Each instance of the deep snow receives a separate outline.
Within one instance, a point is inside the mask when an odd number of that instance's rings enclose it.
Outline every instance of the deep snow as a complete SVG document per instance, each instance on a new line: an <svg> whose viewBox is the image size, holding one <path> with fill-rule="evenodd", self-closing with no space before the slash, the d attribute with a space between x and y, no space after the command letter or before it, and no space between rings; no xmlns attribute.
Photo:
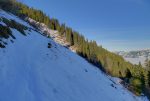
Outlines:
<svg viewBox="0 0 150 101"><path fill-rule="evenodd" d="M26 36L24 36L14 29L12 28L13 34L16 38L13 44L10 40L12 39L4 40L9 44L3 49L0 48L0 101L147 101L146 97L138 97L134 95L118 83L115 83L117 78L113 78L104 74L98 69L79 56L67 49L60 45L56 43L51 39L49 39L36 32L32 30L31 31L26 31L26 33L30 33ZM26 26L31 27L30 25L14 16L7 13L3 11L0 11L0 15L9 19L15 19L16 21L26 25ZM49 43L53 44L51 48L47 48ZM113 83L114 87L111 86Z"/></svg>

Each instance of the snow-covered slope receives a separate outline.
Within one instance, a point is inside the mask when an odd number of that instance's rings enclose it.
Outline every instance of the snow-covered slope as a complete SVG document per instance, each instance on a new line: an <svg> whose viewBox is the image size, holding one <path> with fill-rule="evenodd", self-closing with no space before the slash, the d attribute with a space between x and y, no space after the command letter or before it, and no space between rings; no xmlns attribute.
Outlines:
<svg viewBox="0 0 150 101"><path fill-rule="evenodd" d="M90 64L85 60L71 51L56 43L51 39L47 38L43 36L39 33L33 30L26 30L27 36L24 36L14 29L12 29L14 35L17 39L12 39L2 40L8 43L4 49L0 48L0 101L147 101L147 99L145 98L135 96L124 88L118 83L113 83L116 81L111 77L107 76L95 67ZM26 22L24 22L16 17L7 13L3 11L0 11L0 15L8 19L14 19L18 22L30 27ZM48 43L51 43L51 48L48 48ZM11 40L14 40L14 43L11 42Z"/></svg>

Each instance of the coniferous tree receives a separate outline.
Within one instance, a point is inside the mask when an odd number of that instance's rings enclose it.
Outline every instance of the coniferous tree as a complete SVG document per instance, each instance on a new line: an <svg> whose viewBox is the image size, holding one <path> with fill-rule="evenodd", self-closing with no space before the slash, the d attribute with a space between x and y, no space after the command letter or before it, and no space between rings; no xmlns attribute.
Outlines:
<svg viewBox="0 0 150 101"><path fill-rule="evenodd" d="M150 71L148 71L148 85L150 88Z"/></svg>
<svg viewBox="0 0 150 101"><path fill-rule="evenodd" d="M145 61L145 68L150 71L150 60L147 58Z"/></svg>
<svg viewBox="0 0 150 101"><path fill-rule="evenodd" d="M127 68L126 72L126 76L127 78L131 78L132 76L132 75L129 69Z"/></svg>
<svg viewBox="0 0 150 101"><path fill-rule="evenodd" d="M142 69L142 65L140 61L138 65L140 69L141 67Z"/></svg>

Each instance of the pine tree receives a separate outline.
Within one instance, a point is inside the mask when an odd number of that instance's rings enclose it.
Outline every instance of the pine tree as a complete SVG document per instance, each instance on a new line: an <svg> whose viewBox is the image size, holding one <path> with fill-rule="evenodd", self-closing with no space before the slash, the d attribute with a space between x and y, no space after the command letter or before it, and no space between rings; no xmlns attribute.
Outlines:
<svg viewBox="0 0 150 101"><path fill-rule="evenodd" d="M126 78L131 78L132 76L132 75L129 69L127 67L126 72Z"/></svg>
<svg viewBox="0 0 150 101"><path fill-rule="evenodd" d="M142 69L142 65L140 61L138 65L140 69L141 67Z"/></svg>
<svg viewBox="0 0 150 101"><path fill-rule="evenodd" d="M145 61L145 68L150 71L150 60L147 58Z"/></svg>
<svg viewBox="0 0 150 101"><path fill-rule="evenodd" d="M148 85L150 88L150 71L148 71Z"/></svg>

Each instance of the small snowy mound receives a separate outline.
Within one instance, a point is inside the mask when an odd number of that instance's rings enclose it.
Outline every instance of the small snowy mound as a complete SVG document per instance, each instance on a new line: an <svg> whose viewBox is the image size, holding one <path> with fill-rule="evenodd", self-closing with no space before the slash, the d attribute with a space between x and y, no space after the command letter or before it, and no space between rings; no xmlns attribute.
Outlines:
<svg viewBox="0 0 150 101"><path fill-rule="evenodd" d="M51 39L47 38L43 36L39 33L33 30L25 30L26 36L22 35L18 30L11 28L12 33L16 39L13 39L13 43L11 42L12 38L11 37L7 39L1 39L7 43L6 48L0 48L0 101L146 101L146 99L141 97L134 96L133 94L128 91L118 83L114 83L114 81L108 77L95 67L79 56L67 49L60 45L56 43ZM30 28L33 28L25 22L14 16L3 11L0 11L0 17L4 17L8 19L13 19L18 22Z"/></svg>

